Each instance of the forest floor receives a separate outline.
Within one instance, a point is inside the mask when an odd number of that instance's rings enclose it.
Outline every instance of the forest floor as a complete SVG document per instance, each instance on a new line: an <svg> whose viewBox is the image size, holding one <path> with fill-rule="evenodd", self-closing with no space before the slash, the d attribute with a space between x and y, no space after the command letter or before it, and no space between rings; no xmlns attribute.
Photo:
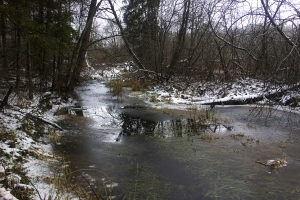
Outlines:
<svg viewBox="0 0 300 200"><path fill-rule="evenodd" d="M74 105L74 101L70 98L63 98L49 92L41 94L35 94L33 101L28 101L19 94L13 93L9 96L8 104L0 113L0 178L1 182L0 189L0 199L6 200L11 199L44 199L53 198L65 199L73 196L70 191L60 191L55 187L54 178L56 175L52 167L58 164L62 170L65 166L60 155L54 155L52 149L52 144L58 144L60 136L63 132L59 130L60 128L55 122L63 118L69 111L64 109ZM192 83L187 86L186 83L166 84L151 86L141 91L130 91L128 95L140 98L154 107L158 108L184 109L188 106L192 105L201 107L204 104L222 105L255 103L254 105L270 106L274 108L299 113L300 111L300 101L299 83L292 87L286 86L266 85L261 81L253 79L240 79L230 83L218 82L196 82ZM125 65L121 65L105 70L97 70L89 68L84 75L91 78L108 81L113 80L124 74ZM0 99L3 99L7 91L2 90L0 95Z"/></svg>

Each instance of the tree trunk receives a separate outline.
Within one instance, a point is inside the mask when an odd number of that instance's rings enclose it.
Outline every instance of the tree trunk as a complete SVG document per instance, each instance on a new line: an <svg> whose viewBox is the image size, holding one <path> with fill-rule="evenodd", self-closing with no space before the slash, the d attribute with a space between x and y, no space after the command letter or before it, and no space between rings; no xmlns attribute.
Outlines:
<svg viewBox="0 0 300 200"><path fill-rule="evenodd" d="M73 78L71 86L72 85L79 81L80 74L84 66L85 58L85 56L90 39L91 30L92 30L93 19L96 13L102 2L102 0L97 4L97 0L92 0L90 6L86 25L80 38L78 42L79 44L78 54L75 66L73 73Z"/></svg>
<svg viewBox="0 0 300 200"><path fill-rule="evenodd" d="M56 81L57 87L57 92L60 93L62 89L64 83L63 81L62 70L62 66L64 55L61 53L60 53L57 58L56 73L57 74L56 77L57 77L56 79L57 83Z"/></svg>
<svg viewBox="0 0 300 200"><path fill-rule="evenodd" d="M28 97L31 101L33 98L33 90L32 73L32 67L31 52L31 48L30 41L27 41L27 81L28 93Z"/></svg>
<svg viewBox="0 0 300 200"><path fill-rule="evenodd" d="M139 58L138 58L136 54L133 50L132 46L129 43L125 35L124 30L118 17L114 8L114 6L111 0L108 0L109 3L114 16L117 24L120 30L122 38L123 38L125 45L128 50L130 55L132 56L134 60L137 64L140 69L143 70L147 70L148 72L148 70L143 64Z"/></svg>
<svg viewBox="0 0 300 200"><path fill-rule="evenodd" d="M53 55L52 70L52 81L51 92L53 93L56 89L57 85L56 87L57 82L57 78L56 67L56 57L57 56Z"/></svg>
<svg viewBox="0 0 300 200"><path fill-rule="evenodd" d="M214 40L217 47L218 52L220 60L221 68L223 69L225 77L223 78L226 80L228 80L230 76L227 68L226 61L225 61L222 53L222 49L225 45L222 47L220 46L216 40ZM214 71L213 69L212 71Z"/></svg>
<svg viewBox="0 0 300 200"><path fill-rule="evenodd" d="M9 90L3 100L0 105L0 111L7 105L8 101L8 99L12 91L13 87L11 86Z"/></svg>
<svg viewBox="0 0 300 200"><path fill-rule="evenodd" d="M295 47L299 54L300 50L297 44L294 43L283 31L279 26L279 25L276 24L274 20L275 15L273 16L272 17L269 11L268 1L266 1L267 3L264 2L264 0L261 0L261 3L265 12L266 16L269 18L270 22L276 29L286 42L293 47ZM280 5L277 10L278 11L280 7L285 1L282 1L281 0Z"/></svg>
<svg viewBox="0 0 300 200"><path fill-rule="evenodd" d="M6 73L7 71L7 46L6 29L6 25L5 16L4 12L1 12L1 33L2 45L2 75L4 75L3 73ZM3 6L3 0L0 0L0 6Z"/></svg>
<svg viewBox="0 0 300 200"><path fill-rule="evenodd" d="M15 35L15 39L16 55L16 77L15 90L17 91L19 90L20 80L20 68L21 52L20 48L21 44L21 40L20 31L17 25L16 26Z"/></svg>
<svg viewBox="0 0 300 200"><path fill-rule="evenodd" d="M182 51L185 41L186 34L189 17L190 5L190 0L185 0L184 3L184 7L182 19L181 24L177 38L174 51L169 67L169 73L167 76L166 81L168 82L171 77L175 74L175 67L178 61L179 61L179 57Z"/></svg>

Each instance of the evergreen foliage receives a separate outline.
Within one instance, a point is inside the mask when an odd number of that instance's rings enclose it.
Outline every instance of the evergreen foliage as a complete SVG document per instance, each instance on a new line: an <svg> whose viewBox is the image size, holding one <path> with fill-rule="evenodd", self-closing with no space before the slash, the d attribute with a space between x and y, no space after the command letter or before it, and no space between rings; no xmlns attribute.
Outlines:
<svg viewBox="0 0 300 200"><path fill-rule="evenodd" d="M158 11L160 3L160 0L130 0L124 8L124 22L126 25L125 31L125 35L133 47L139 57L149 63L151 63L151 59L154 57L149 56L151 52L156 51L150 46L152 45L154 46L157 42L157 37L159 33L158 18Z"/></svg>
<svg viewBox="0 0 300 200"><path fill-rule="evenodd" d="M2 61L0 70L3 77L10 77L5 84L13 85L17 91L27 89L32 93L32 90L44 91L51 87L50 83L56 87L51 89L60 91L64 86L63 82L57 83L58 79L62 79L67 74L66 65L63 61L69 61L68 54L72 51L74 40L77 34L72 25L73 14L70 6L71 1L67 0L54 1L52 0L15 0L13 1L2 1L0 7L1 16L3 20L1 26L2 40L1 44L2 48L2 53L5 54L5 60L2 55ZM29 94L28 98L32 98L32 94ZM8 65L4 62L11 63Z"/></svg>

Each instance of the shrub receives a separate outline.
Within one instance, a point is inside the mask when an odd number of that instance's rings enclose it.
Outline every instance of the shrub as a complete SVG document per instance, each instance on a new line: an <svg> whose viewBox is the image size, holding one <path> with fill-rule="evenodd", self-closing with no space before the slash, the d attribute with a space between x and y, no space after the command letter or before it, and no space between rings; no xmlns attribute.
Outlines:
<svg viewBox="0 0 300 200"><path fill-rule="evenodd" d="M111 92L115 95L120 96L122 92L123 86L123 85L122 81L118 80L113 80L115 81L111 81L108 86L109 86Z"/></svg>

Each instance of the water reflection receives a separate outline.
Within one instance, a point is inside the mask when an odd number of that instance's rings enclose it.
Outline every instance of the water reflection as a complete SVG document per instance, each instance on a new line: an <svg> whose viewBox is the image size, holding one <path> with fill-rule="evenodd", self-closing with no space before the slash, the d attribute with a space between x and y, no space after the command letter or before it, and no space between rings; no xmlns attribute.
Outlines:
<svg viewBox="0 0 300 200"><path fill-rule="evenodd" d="M84 117L91 120L84 120L80 117L69 116L69 123L65 125L70 131L66 138L67 143L57 146L57 151L68 156L73 171L81 171L78 169L88 169L76 176L74 181L86 187L86 178L90 183L85 190L89 191L93 188L104 186L106 192L113 187L113 195L120 195L118 199L262 199L299 199L300 164L299 159L299 130L289 133L290 121L299 122L299 118L288 117L288 127L277 127L284 122L284 115L274 115L273 111L267 113L268 118L261 114L261 119L270 119L266 124L255 118L246 118L252 111L253 107L217 107L216 110L221 113L234 128L228 135L226 125L205 124L195 120L186 118L177 113L179 117L166 115L154 109L148 109L141 103L124 98L121 102L112 101L103 91L92 95L83 90L81 94L83 101L82 105L88 107L84 112ZM254 161L265 161L282 157L288 162L288 166L270 172L268 168ZM196 135L206 132L222 132L222 139L207 142L196 137L188 140L184 136ZM118 184L104 180L102 171L108 174L110 179L115 180ZM77 135L72 132L81 133L80 139L71 139ZM128 137L126 136L146 135L151 137ZM230 135L245 135L240 137L234 137ZM242 144L250 139L246 146ZM92 103L87 102L96 97ZM119 140L122 138L123 142L115 142ZM95 93L99 90L90 90ZM253 142L249 141L253 138Z"/></svg>
<svg viewBox="0 0 300 200"><path fill-rule="evenodd" d="M196 122L192 119L178 119L172 120L158 121L147 120L143 118L131 116L125 113L121 113L119 116L122 123L121 128L122 126L122 131L120 132L119 139L121 135L125 136L140 135L145 135L157 137L182 137L194 135L203 133L207 130L208 126L202 125Z"/></svg>
<svg viewBox="0 0 300 200"><path fill-rule="evenodd" d="M118 137L114 140L119 141L122 135L123 136L144 135L162 138L175 137L183 137L190 136L199 135L203 133L220 131L223 125L215 123L208 124L204 122L194 119L190 118L178 117L174 118L161 112L153 112L153 110L149 110L145 107L138 107L121 106L123 107L115 106L108 106L100 109L102 114L101 120L97 119L99 117L94 117L94 120L103 127L109 128L120 127L121 131L119 132ZM87 116L92 117L93 115L98 116L95 107L91 113L86 115ZM107 119L107 122L103 124L103 119Z"/></svg>

